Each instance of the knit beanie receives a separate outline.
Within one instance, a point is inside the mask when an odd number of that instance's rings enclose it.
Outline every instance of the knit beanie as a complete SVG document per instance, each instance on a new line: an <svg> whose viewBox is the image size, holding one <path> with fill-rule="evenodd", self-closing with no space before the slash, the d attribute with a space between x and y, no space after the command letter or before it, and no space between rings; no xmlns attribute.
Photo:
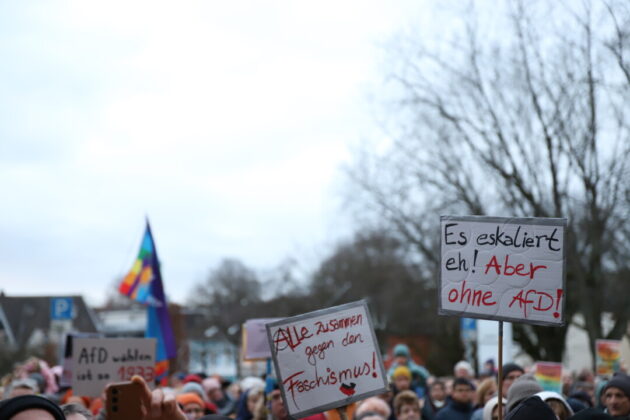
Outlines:
<svg viewBox="0 0 630 420"><path fill-rule="evenodd" d="M396 367L392 375L393 380L394 379L401 375L406 377L407 379L411 380L412 376L410 371L408 367L404 366L399 366L397 367Z"/></svg>
<svg viewBox="0 0 630 420"><path fill-rule="evenodd" d="M542 387L536 380L532 374L526 374L516 379L508 391L507 398L506 412L508 413L520 402L529 397L534 395L539 392L543 391Z"/></svg>
<svg viewBox="0 0 630 420"><path fill-rule="evenodd" d="M207 400L206 392L205 392L203 387L199 383L193 382L188 382L182 387L181 392L182 394L189 393L194 393L198 395L203 401Z"/></svg>
<svg viewBox="0 0 630 420"><path fill-rule="evenodd" d="M612 379L605 385L601 392L604 394L608 388L614 387L619 389L630 399L630 377L622 373L616 373Z"/></svg>
<svg viewBox="0 0 630 420"><path fill-rule="evenodd" d="M61 408L46 398L35 395L22 395L0 402L0 419L9 419L15 415L29 409L39 409L44 410L52 415L55 420L66 420Z"/></svg>
<svg viewBox="0 0 630 420"><path fill-rule="evenodd" d="M517 370L521 372L521 373L525 373L523 368L519 365L515 363L508 363L502 366L502 378L500 379L504 380L509 374L510 373Z"/></svg>
<svg viewBox="0 0 630 420"><path fill-rule="evenodd" d="M504 420L558 420L552 409L537 396L531 396L522 401L521 403L516 405L513 410L508 412L508 413Z"/></svg>
<svg viewBox="0 0 630 420"><path fill-rule="evenodd" d="M193 393L184 393L176 396L176 399L178 403L185 406L186 405L193 403L198 405L204 409L205 405L203 401L197 394Z"/></svg>
<svg viewBox="0 0 630 420"><path fill-rule="evenodd" d="M394 348L393 352L395 357L401 356L409 358L410 356L410 351L407 345L403 344L397 344Z"/></svg>
<svg viewBox="0 0 630 420"><path fill-rule="evenodd" d="M609 414L605 413L598 409L593 408L589 408L576 413L570 420L611 420L613 419Z"/></svg>
<svg viewBox="0 0 630 420"><path fill-rule="evenodd" d="M211 377L212 378L207 378L202 381L202 385L204 390L206 393L211 391L212 390L221 388L221 385L218 379Z"/></svg>

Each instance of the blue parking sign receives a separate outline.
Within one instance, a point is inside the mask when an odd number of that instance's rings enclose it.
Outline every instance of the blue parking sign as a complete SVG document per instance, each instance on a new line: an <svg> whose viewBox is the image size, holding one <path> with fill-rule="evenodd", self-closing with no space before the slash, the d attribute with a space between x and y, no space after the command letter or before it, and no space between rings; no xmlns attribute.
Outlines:
<svg viewBox="0 0 630 420"><path fill-rule="evenodd" d="M73 299L70 297L65 297L61 298L51 298L51 320L69 320L73 318Z"/></svg>

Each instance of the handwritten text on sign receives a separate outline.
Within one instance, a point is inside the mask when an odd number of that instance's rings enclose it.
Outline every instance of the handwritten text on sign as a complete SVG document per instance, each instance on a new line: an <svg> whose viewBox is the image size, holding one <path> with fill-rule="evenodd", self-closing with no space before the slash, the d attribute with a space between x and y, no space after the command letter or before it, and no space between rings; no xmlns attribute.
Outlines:
<svg viewBox="0 0 630 420"><path fill-rule="evenodd" d="M441 221L441 274L440 313L471 315L483 318L543 324L563 324L562 314L564 291L564 233L567 219L521 219L471 216L465 217L442 216Z"/></svg>
<svg viewBox="0 0 630 420"><path fill-rule="evenodd" d="M151 338L75 338L73 342L72 360L73 372L72 386L77 395L94 396L100 396L106 385L113 382L129 381L133 375L142 376L148 383L152 383L155 378L154 366L155 362L156 340Z"/></svg>
<svg viewBox="0 0 630 420"><path fill-rule="evenodd" d="M378 347L369 318L367 307L363 301L266 324L274 361L289 414L295 418L337 407L380 393L384 392L387 384Z"/></svg>

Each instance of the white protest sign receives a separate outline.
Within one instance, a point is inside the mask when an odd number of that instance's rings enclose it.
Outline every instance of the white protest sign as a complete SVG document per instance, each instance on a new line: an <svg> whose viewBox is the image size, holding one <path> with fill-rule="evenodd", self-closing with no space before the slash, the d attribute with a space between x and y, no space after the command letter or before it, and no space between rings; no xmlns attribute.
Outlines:
<svg viewBox="0 0 630 420"><path fill-rule="evenodd" d="M266 325L274 363L285 405L291 417L299 418L345 405L386 391L387 382L379 350L366 303L361 301L309 313L277 321Z"/></svg>
<svg viewBox="0 0 630 420"><path fill-rule="evenodd" d="M254 360L267 359L271 358L271 349L269 343L265 325L270 322L279 320L279 318L267 318L263 319L251 319L246 321L244 327L244 354L243 358L247 361Z"/></svg>
<svg viewBox="0 0 630 420"><path fill-rule="evenodd" d="M129 381L133 375L141 376L150 384L154 381L155 377L154 369L155 365L156 339L152 338L74 338L72 356L72 386L76 395L80 395L96 397L101 395L106 385L113 382Z"/></svg>
<svg viewBox="0 0 630 420"><path fill-rule="evenodd" d="M565 259L564 240L567 220L555 218L506 218L475 216L441 216L441 279L439 291L439 313L444 314L545 325L564 325L563 313L565 298Z"/></svg>

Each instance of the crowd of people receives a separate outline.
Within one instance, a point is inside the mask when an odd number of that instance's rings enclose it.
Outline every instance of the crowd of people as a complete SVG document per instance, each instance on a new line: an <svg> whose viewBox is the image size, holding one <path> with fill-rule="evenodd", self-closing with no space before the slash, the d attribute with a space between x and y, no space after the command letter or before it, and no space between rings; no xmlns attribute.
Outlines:
<svg viewBox="0 0 630 420"><path fill-rule="evenodd" d="M306 420L497 420L500 406L505 420L630 419L630 377L621 372L608 380L597 378L588 370L564 378L561 393L544 390L533 374L515 363L508 363L502 366L500 383L497 370L492 361L488 361L479 375L475 375L472 365L465 361L459 361L454 367L452 376L436 378L425 368L413 362L407 345L399 344L394 348L394 359L388 371L390 382L389 390L384 394L355 402L342 408L308 416ZM166 386L158 386L152 391L140 376L132 379L143 391L137 402L143 420L290 420L277 381L270 375L264 378L248 377L241 380L229 382L218 376L187 373L173 373ZM94 398L78 395L70 388L60 386L61 368L50 368L43 360L29 359L3 378L1 383L0 420L108 420L105 391L101 396Z"/></svg>

